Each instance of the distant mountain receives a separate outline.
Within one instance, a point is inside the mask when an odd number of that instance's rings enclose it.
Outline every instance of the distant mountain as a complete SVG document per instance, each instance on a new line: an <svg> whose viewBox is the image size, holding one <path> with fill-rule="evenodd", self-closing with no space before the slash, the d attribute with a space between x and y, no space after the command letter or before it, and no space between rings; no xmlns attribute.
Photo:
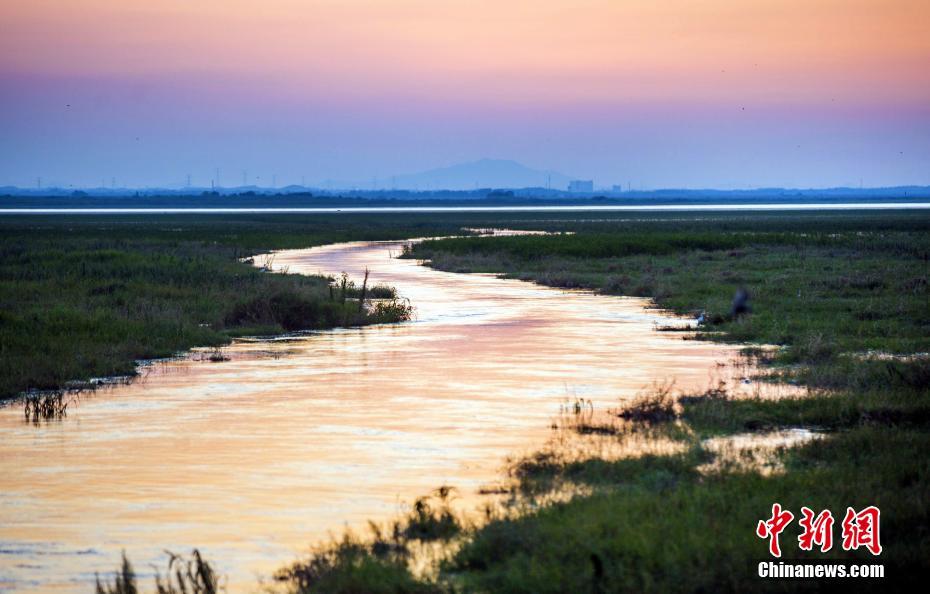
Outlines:
<svg viewBox="0 0 930 594"><path fill-rule="evenodd" d="M399 175L394 178L392 185L399 189L424 190L438 189L455 190L472 190L478 188L548 188L563 190L567 188L570 177L555 171L545 171L533 169L512 160L490 159L482 159L477 161L469 162L407 175Z"/></svg>

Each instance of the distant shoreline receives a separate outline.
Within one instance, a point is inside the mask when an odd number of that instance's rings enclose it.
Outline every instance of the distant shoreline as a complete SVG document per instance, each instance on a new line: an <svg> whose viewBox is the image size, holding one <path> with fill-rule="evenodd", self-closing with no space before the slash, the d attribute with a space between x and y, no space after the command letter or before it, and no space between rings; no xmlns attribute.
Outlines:
<svg viewBox="0 0 930 594"><path fill-rule="evenodd" d="M50 215L81 214L202 214L325 213L394 213L469 212L639 212L762 211L782 211L893 210L930 210L930 202L817 202L813 203L745 203L653 204L623 205L610 204L542 205L488 205L444 206L434 205L410 206L247 207L206 207L94 208L0 208L0 215L46 214Z"/></svg>
<svg viewBox="0 0 930 594"><path fill-rule="evenodd" d="M338 194L287 193L273 194L251 193L228 194L219 192L123 195L89 194L0 194L0 213L21 210L36 213L51 211L150 211L172 212L176 210L212 212L332 212L350 209L362 212L442 212L448 209L455 211L512 210L647 210L740 209L751 208L763 210L819 207L823 205L845 209L857 204L865 208L877 208L869 205L916 204L930 203L930 188L917 191L901 188L897 190L852 192L812 191L808 193L677 192L665 191L643 194L635 192L625 196L547 196L515 193L497 194L450 193L385 195L365 192Z"/></svg>

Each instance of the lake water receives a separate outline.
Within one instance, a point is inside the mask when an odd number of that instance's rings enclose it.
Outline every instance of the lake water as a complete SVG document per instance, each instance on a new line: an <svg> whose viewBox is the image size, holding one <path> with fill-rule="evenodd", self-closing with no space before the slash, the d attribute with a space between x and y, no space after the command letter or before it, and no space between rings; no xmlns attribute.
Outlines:
<svg viewBox="0 0 930 594"><path fill-rule="evenodd" d="M164 548L184 553L198 546L227 578L230 592L253 590L258 579L299 556L313 542L370 519L387 520L419 496L445 483L457 488L463 508L476 508L482 501L478 488L498 481L506 456L530 452L547 439L550 422L567 398L584 397L601 409L632 398L655 382L673 378L681 390L702 390L718 380L719 364L733 359L736 347L683 339L680 333L656 332L656 324L684 323L647 307L648 301L561 290L485 275L450 274L397 258L402 242L340 244L276 253L273 267L301 273L346 273L359 281L366 266L372 270L370 282L392 284L416 306L416 320L401 324L320 332L284 340L242 340L223 350L231 360L211 363L203 353L147 367L136 381L78 397L63 420L35 425L25 421L20 406L0 408L0 590L90 592L95 572L111 573L124 549L141 575L151 575L151 563L164 567Z"/></svg>

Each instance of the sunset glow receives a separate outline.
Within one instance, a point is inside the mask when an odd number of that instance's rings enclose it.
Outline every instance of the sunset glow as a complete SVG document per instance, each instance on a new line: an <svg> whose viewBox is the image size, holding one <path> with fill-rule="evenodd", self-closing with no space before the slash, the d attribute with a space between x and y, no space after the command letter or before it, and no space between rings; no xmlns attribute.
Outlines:
<svg viewBox="0 0 930 594"><path fill-rule="evenodd" d="M810 185L930 183L930 38L926 34L930 5L920 0L705 2L591 1L297 1L60 1L7 2L0 10L0 66L4 164L0 168L0 183L28 185L41 174L51 183L85 185L118 176L125 185L176 184L189 172L203 184L217 168L239 182L242 170L287 181L368 178L408 172L486 156L517 159L530 165L617 183L632 180L644 187Z"/></svg>

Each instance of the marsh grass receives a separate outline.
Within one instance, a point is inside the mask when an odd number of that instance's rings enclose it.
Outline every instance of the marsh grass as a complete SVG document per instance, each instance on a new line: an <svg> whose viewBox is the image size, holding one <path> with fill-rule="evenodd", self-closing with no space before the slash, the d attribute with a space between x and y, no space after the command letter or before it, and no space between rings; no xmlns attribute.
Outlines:
<svg viewBox="0 0 930 594"><path fill-rule="evenodd" d="M367 312L367 320L371 323L382 323L406 321L412 320L415 315L416 310L409 299L390 298L392 299L376 300Z"/></svg>
<svg viewBox="0 0 930 594"><path fill-rule="evenodd" d="M367 536L359 536L348 530L341 537L314 547L308 557L278 571L274 576L277 581L288 584L293 591L298 593L325 592L334 594L403 592L426 593L447 591L430 576L417 573L416 568L427 548L434 545L432 553L443 559L451 553L453 540L465 531L468 524L452 507L456 489L449 486L441 486L430 494L416 499L409 512L385 526L370 522Z"/></svg>
<svg viewBox="0 0 930 594"><path fill-rule="evenodd" d="M129 560L123 551L120 568L115 572L112 584L106 580L101 581L99 574L95 576L95 590L96 594L138 594L136 574Z"/></svg>
<svg viewBox="0 0 930 594"><path fill-rule="evenodd" d="M220 347L232 337L397 321L412 313L409 303L399 302L393 288L380 285L365 288L365 300L359 300L362 289L346 278L345 294L333 300L329 278L269 272L276 268L272 255L261 258L258 267L252 254L290 247L304 247L339 241L400 238L448 231L459 227L437 222L411 222L397 218L281 217L185 216L145 216L5 217L0 220L0 401L28 390L57 390L74 380L135 374L136 361L170 357L192 347ZM372 300L388 300L386 304L368 307Z"/></svg>
<svg viewBox="0 0 930 594"><path fill-rule="evenodd" d="M218 576L210 563L203 559L199 551L194 549L189 558L167 551L168 560L164 576L156 569L155 581L155 594L216 594L221 591L220 581ZM105 578L101 581L100 575L96 575L96 585L95 590L97 594L139 594L137 576L124 551L120 567L115 573L111 582Z"/></svg>
<svg viewBox="0 0 930 594"><path fill-rule="evenodd" d="M677 400L673 394L674 382L667 382L657 385L653 389L640 394L633 402L614 412L617 417L630 421L644 423L658 423L677 419Z"/></svg>
<svg viewBox="0 0 930 594"><path fill-rule="evenodd" d="M25 421L37 424L43 421L62 420L67 414L67 409L70 404L70 399L65 400L65 394L62 390L42 393L30 394L23 397L24 405L24 413Z"/></svg>
<svg viewBox="0 0 930 594"><path fill-rule="evenodd" d="M450 504L456 490L449 486L440 486L431 496L421 497L414 502L412 511L407 517L402 532L407 538L426 542L451 539L460 533L462 529L462 521L453 510Z"/></svg>
<svg viewBox="0 0 930 594"><path fill-rule="evenodd" d="M155 578L157 594L216 594L220 589L219 578L209 562L205 561L198 550L194 548L189 559L166 550L169 558L164 577L158 571Z"/></svg>
<svg viewBox="0 0 930 594"><path fill-rule="evenodd" d="M384 284L368 285L368 275L369 271L366 268L366 273L361 286L360 286L345 273L336 278L330 276L330 298L334 300L338 297L341 299L344 297L359 300L362 304L367 299L392 299L397 298L397 293L395 288Z"/></svg>
<svg viewBox="0 0 930 594"><path fill-rule="evenodd" d="M417 593L430 593L443 591L429 580L414 576L409 566L409 552L406 548L398 549L391 543L377 538L373 541L347 533L341 539L322 544L313 549L308 558L279 571L275 575L276 580L287 584L290 591L299 594L322 592L337 594L368 593L372 594Z"/></svg>

